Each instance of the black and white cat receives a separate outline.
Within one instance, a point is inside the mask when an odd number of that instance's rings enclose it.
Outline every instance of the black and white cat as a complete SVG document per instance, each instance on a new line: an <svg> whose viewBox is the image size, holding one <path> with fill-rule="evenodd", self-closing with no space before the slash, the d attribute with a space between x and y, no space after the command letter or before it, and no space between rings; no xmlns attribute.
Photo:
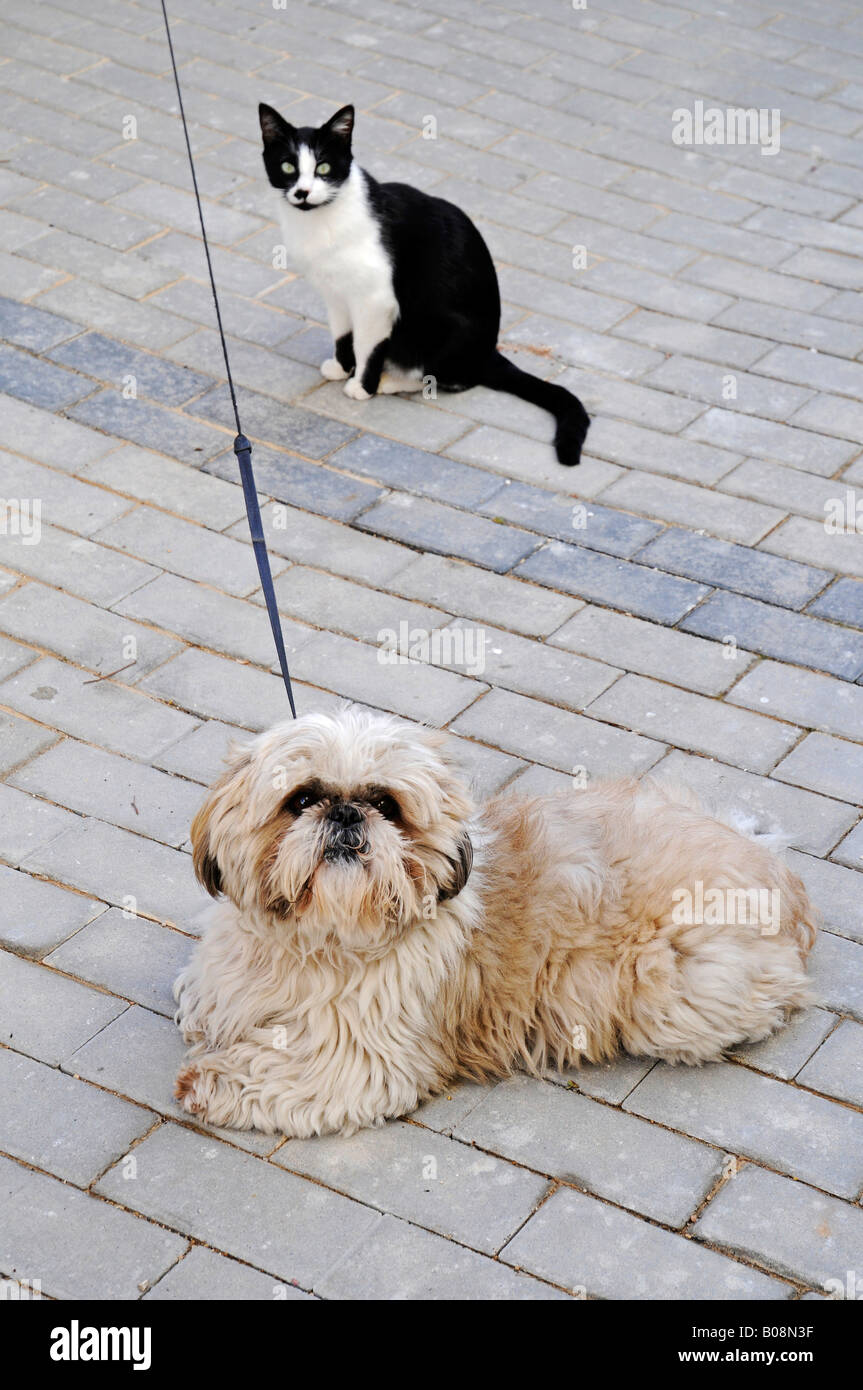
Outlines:
<svg viewBox="0 0 863 1390"><path fill-rule="evenodd" d="M493 262L482 236L466 214L454 204L400 183L380 183L352 161L353 106L344 106L319 128L295 128L270 106L259 105L265 167L271 184L280 192L279 209L285 243L296 264L323 295L335 346L334 355L320 365L324 378L345 381L345 394L359 401L376 394L420 390L430 377L441 390L457 391L478 385L509 392L553 413L557 423L555 446L560 463L577 465L590 420L581 402L564 388L526 373L497 351L501 299Z"/></svg>

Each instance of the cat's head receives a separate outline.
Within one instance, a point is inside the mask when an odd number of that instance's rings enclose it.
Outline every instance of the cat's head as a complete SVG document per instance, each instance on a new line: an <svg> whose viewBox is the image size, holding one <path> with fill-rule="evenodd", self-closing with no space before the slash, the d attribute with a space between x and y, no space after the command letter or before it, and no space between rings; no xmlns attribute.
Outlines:
<svg viewBox="0 0 863 1390"><path fill-rule="evenodd" d="M288 205L300 211L311 211L332 201L338 194L349 175L352 160L351 143L354 120L354 106L343 106L323 126L296 128L271 107L262 103L258 108L264 145L263 159L271 185L281 191Z"/></svg>

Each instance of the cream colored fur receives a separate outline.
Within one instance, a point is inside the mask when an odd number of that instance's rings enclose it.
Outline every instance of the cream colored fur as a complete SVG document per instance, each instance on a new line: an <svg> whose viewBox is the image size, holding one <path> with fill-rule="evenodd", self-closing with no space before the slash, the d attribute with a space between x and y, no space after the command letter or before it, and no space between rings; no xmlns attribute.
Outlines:
<svg viewBox="0 0 863 1390"><path fill-rule="evenodd" d="M277 727L235 752L227 772L209 794L191 829L197 873L219 901L194 957L177 982L178 1020L191 1050L176 1087L185 1109L214 1124L304 1136L367 1126L409 1112L459 1074L479 1077L598 1061L622 1051L692 1064L718 1057L735 1043L765 1038L811 998L803 962L815 936L813 912L800 881L770 851L705 813L689 794L633 782L608 783L558 796L519 800L507 792L477 811L441 749L442 735L353 708L335 716L313 715ZM681 921L678 898L706 890L776 893L777 916L766 925L740 920L737 911ZM361 847L343 858L330 856L333 804L357 807ZM322 799L305 810L289 807L295 791L314 783ZM399 805L395 820L376 808L382 790ZM465 829L473 842L474 864L466 883Z"/></svg>

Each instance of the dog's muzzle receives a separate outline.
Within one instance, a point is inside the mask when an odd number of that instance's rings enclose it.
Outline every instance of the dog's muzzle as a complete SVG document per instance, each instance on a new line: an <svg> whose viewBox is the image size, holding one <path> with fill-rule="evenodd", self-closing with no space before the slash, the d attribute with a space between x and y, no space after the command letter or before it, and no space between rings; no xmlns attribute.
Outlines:
<svg viewBox="0 0 863 1390"><path fill-rule="evenodd" d="M324 851L324 858L330 861L352 858L368 849L364 817L358 808L352 803L342 801L333 803L329 809L325 821L326 841Z"/></svg>

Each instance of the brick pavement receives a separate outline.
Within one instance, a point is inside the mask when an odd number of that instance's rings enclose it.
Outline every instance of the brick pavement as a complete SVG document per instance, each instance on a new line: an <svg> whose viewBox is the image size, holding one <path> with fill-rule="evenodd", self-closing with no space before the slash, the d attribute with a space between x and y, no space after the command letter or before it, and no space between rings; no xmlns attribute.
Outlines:
<svg viewBox="0 0 863 1390"><path fill-rule="evenodd" d="M196 1129L170 1099L182 1042L171 1021L170 984L193 944L204 899L190 872L188 821L231 736L285 715L237 484L226 396L159 10L131 0L12 0L4 15L0 176L0 441L5 512L0 541L0 1044L0 1273L62 1298L796 1298L863 1279L863 896L863 408L863 8L849 0L732 0L720 14L705 0L592 0L583 11L554 0L345 0L280 6L260 0L173 0L170 6L244 423L252 439L300 709L331 708L344 696L445 727L478 790L567 788L574 776L651 772L782 826L827 926L812 955L821 1001L775 1038L693 1073L631 1059L541 1081L520 1077L486 1088L465 1084L380 1132L302 1142ZM359 406L317 375L327 344L318 297L280 263L255 126L259 98L305 124L357 103L356 155L374 172L452 197L477 219L501 268L504 347L527 367L576 388L595 417L583 466L570 474L553 460L548 416L484 389L430 401L385 396ZM695 104L779 109L782 149L673 143L672 112ZM435 664L380 662L383 632L444 632Z"/></svg>

